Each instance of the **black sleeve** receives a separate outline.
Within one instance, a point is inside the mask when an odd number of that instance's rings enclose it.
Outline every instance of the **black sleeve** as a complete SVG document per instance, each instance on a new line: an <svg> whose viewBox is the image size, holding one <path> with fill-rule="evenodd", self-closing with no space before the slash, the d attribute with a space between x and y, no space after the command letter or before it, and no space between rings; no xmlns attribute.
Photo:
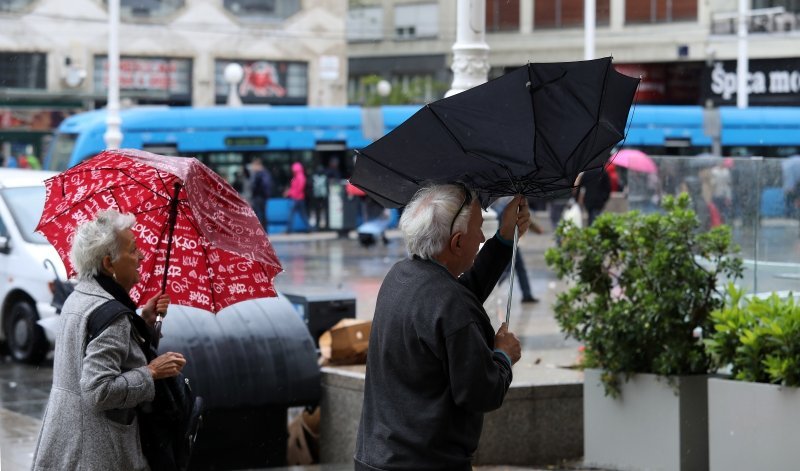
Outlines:
<svg viewBox="0 0 800 471"><path fill-rule="evenodd" d="M494 288L503 272L510 262L513 250L512 246L508 246L501 242L494 236L486 242L478 254L472 267L466 272L459 277L459 282L475 294L482 304L488 297Z"/></svg>

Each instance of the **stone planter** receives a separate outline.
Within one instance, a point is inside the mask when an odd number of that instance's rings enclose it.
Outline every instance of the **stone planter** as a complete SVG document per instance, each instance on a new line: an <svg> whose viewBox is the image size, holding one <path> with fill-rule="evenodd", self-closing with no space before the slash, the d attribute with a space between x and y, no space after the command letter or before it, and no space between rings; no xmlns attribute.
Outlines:
<svg viewBox="0 0 800 471"><path fill-rule="evenodd" d="M708 382L709 427L709 452L710 470L715 471L738 469L761 469L780 470L797 469L800 462L800 449L797 445L797 427L800 422L800 388L784 387L776 385L712 378Z"/></svg>
<svg viewBox="0 0 800 471"><path fill-rule="evenodd" d="M636 374L621 384L621 395L618 399L607 396L600 380L601 370L586 370L584 385L584 464L593 466L623 470L691 471L708 469L708 441L707 376L683 376L675 378L675 385L669 384L666 378L650 374Z"/></svg>

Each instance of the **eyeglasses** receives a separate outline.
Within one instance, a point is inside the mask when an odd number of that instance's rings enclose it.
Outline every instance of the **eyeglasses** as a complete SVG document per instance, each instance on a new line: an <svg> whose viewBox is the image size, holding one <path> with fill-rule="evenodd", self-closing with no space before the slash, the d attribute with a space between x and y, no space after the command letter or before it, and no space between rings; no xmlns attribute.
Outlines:
<svg viewBox="0 0 800 471"><path fill-rule="evenodd" d="M452 235L454 227L456 220L464 208L470 206L472 199L472 195L468 188L464 184L459 185L463 188L465 195L464 199L458 210L455 214L452 220L450 227L450 234Z"/></svg>

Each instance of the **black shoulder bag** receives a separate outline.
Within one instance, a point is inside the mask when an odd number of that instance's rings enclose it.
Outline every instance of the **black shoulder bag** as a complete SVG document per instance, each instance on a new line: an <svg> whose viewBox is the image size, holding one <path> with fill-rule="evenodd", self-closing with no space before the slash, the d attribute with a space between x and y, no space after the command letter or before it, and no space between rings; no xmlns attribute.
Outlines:
<svg viewBox="0 0 800 471"><path fill-rule="evenodd" d="M188 469L193 447L202 422L203 404L202 398L194 395L189 384L189 379L180 374L174 377L155 380L155 396L153 402L138 406L140 436L143 452L151 469L158 470L184 470ZM90 314L87 327L88 337L87 343L94 339L118 317L124 314L128 316L134 328L134 334L147 359L148 363L158 355L150 340L151 334L145 322L122 303L112 299L100 306Z"/></svg>

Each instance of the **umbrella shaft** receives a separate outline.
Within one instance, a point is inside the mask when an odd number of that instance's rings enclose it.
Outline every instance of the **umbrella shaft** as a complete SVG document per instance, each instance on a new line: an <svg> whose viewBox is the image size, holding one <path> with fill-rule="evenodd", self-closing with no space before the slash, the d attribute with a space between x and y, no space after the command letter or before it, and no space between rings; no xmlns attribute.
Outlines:
<svg viewBox="0 0 800 471"><path fill-rule="evenodd" d="M512 251L512 255L509 279L509 289L505 323L508 326L510 319L510 315L514 282L515 274L516 258L518 247L517 247L519 236L519 231L518 226L515 226L514 231L513 247Z"/></svg>

